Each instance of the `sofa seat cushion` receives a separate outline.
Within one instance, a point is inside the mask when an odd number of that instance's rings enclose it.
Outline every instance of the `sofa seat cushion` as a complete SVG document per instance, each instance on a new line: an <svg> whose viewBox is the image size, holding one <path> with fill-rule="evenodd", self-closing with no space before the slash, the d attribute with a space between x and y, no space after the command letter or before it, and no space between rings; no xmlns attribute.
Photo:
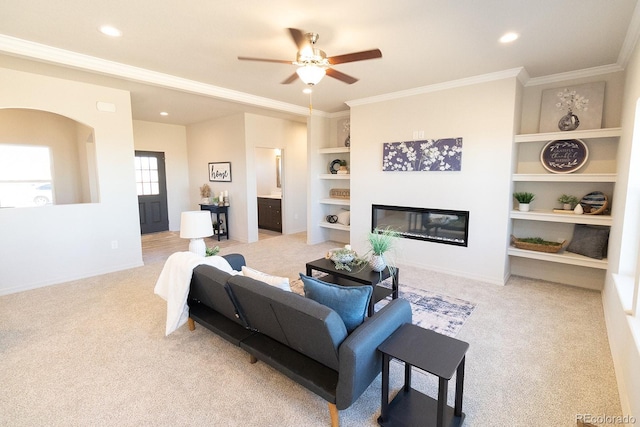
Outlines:
<svg viewBox="0 0 640 427"><path fill-rule="evenodd" d="M322 281L316 278L300 274L304 287L305 297L318 302L331 308L340 315L344 323L348 333L350 333L363 323L366 315L373 289L373 287L368 285L360 286L342 286Z"/></svg>
<svg viewBox="0 0 640 427"><path fill-rule="evenodd" d="M276 340L309 357L337 371L339 364L338 355L338 348L347 336L347 332L344 323L338 314L330 308L291 292L287 292L254 279L239 275L230 277L228 282L230 293L236 304L240 315L249 327Z"/></svg>

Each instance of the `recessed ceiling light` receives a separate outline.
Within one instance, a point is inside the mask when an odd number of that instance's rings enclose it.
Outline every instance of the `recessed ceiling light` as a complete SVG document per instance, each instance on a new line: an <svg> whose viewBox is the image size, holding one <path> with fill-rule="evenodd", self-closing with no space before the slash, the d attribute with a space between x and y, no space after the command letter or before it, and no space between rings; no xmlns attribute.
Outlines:
<svg viewBox="0 0 640 427"><path fill-rule="evenodd" d="M106 25L100 27L100 32L106 35L113 37L120 37L122 34L122 32L116 28L112 26Z"/></svg>
<svg viewBox="0 0 640 427"><path fill-rule="evenodd" d="M306 88L301 91L305 94L310 94L314 91L310 88Z"/></svg>
<svg viewBox="0 0 640 427"><path fill-rule="evenodd" d="M519 38L519 34L512 32L510 32L505 34L498 40L502 43L509 43L514 41Z"/></svg>
<svg viewBox="0 0 640 427"><path fill-rule="evenodd" d="M161 114L159 115L163 116L167 116L170 114L167 112L163 112L165 111L159 113Z"/></svg>

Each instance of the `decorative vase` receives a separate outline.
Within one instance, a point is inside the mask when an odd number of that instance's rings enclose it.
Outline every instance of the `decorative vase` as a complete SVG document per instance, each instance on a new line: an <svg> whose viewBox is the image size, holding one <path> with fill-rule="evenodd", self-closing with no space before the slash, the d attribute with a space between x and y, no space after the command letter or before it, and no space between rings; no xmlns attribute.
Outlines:
<svg viewBox="0 0 640 427"><path fill-rule="evenodd" d="M583 214L584 212L584 211L580 203L578 203L574 209L574 213L577 214Z"/></svg>
<svg viewBox="0 0 640 427"><path fill-rule="evenodd" d="M577 129L580 123L579 118L570 111L560 119L558 123L558 126L561 131L571 131Z"/></svg>
<svg viewBox="0 0 640 427"><path fill-rule="evenodd" d="M344 143L345 147L350 147L350 133L345 140Z"/></svg>
<svg viewBox="0 0 640 427"><path fill-rule="evenodd" d="M519 211L526 212L528 212L530 209L530 204L528 203L519 203Z"/></svg>
<svg viewBox="0 0 640 427"><path fill-rule="evenodd" d="M383 271L386 267L386 262L384 259L383 255L379 255L373 254L375 255L372 255L369 261L369 265L373 271L378 272L379 272Z"/></svg>

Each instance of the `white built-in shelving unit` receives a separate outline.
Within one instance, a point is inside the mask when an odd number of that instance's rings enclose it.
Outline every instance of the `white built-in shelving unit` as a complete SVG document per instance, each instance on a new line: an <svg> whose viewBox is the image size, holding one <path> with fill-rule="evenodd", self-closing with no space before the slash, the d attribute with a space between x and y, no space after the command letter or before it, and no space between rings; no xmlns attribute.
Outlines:
<svg viewBox="0 0 640 427"><path fill-rule="evenodd" d="M337 223L330 223L326 221L325 216L338 213L343 209L349 209L351 200L347 199L330 198L330 189L339 185L339 188L350 188L350 174L342 174L322 173L317 177L325 183L322 187L322 197L318 201L320 205L324 207L324 214L319 225L320 227L348 232L350 231L350 226ZM329 147L318 149L318 154L323 157L327 166L334 158L342 159L346 159L349 163L350 147Z"/></svg>

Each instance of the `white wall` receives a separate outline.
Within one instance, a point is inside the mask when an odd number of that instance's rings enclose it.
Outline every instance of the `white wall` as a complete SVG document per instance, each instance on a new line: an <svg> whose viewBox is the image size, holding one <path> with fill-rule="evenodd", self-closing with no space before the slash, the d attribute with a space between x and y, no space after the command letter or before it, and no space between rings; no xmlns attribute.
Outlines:
<svg viewBox="0 0 640 427"><path fill-rule="evenodd" d="M608 335L619 389L623 414L634 415L637 419L640 414L640 319L625 314L612 274L617 273L633 277L636 272L638 256L638 238L640 226L640 201L639 186L637 182L638 172L638 164L631 168L631 159L640 147L633 144L634 138L638 141L638 136L634 134L634 121L638 114L637 107L640 96L640 44L636 44L633 55L626 69L621 121L622 131L618 153L618 180L616 184L616 194L621 195L614 199L612 204L613 222L611 230L608 256L609 264L603 295L603 303Z"/></svg>
<svg viewBox="0 0 640 427"><path fill-rule="evenodd" d="M265 195L269 195L280 190L277 186L276 159L276 150L272 148L256 148L254 151L255 158L254 167L256 179L256 191L258 196Z"/></svg>
<svg viewBox="0 0 640 427"><path fill-rule="evenodd" d="M366 235L371 225L371 204L377 204L461 210L470 211L468 248L407 239L400 239L396 256L399 264L408 264L503 285L508 274L506 251L508 240L508 214L511 202L510 187L511 162L518 82L515 77L492 81L367 104L353 105L351 111L351 241L358 251L366 251ZM426 139L463 137L462 171L458 172L382 172L382 143L412 140L415 130L423 130Z"/></svg>
<svg viewBox="0 0 640 427"><path fill-rule="evenodd" d="M129 92L5 69L0 69L0 108L28 108L52 112L65 116L94 128L100 196L100 203L92 203L0 210L0 295L143 265L142 256L133 157L134 148ZM96 103L100 101L114 104L115 113L97 111Z"/></svg>
<svg viewBox="0 0 640 427"><path fill-rule="evenodd" d="M133 120L133 127L135 150L161 152L165 152L165 160L168 210L169 216L169 230L177 232L180 228L180 216L182 211L192 210L190 196L192 189L189 185L189 181L186 132L186 127L183 126Z"/></svg>

